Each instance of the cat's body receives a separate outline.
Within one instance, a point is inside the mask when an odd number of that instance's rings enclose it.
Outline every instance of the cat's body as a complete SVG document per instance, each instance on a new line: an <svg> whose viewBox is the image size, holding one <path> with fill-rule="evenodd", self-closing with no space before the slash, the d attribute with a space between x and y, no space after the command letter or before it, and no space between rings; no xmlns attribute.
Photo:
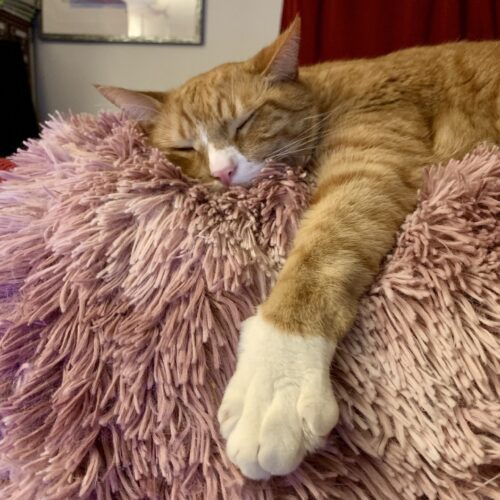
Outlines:
<svg viewBox="0 0 500 500"><path fill-rule="evenodd" d="M294 163L310 161L317 175L318 186L285 265L268 299L242 327L238 366L228 386L219 413L222 434L228 439L227 454L246 476L257 479L292 471L307 453L319 447L338 419L338 411L329 381L329 368L338 340L349 330L356 313L359 299L379 270L380 263L393 244L398 227L414 206L423 166L463 155L481 141L500 142L500 42L461 43L410 49L376 59L328 63L297 70L299 23L295 22L278 40L247 62L228 64L193 79L158 102L156 94L142 95L118 89L102 89L103 93L137 117L152 119L151 140L191 174L206 180L215 175L225 184L249 182L261 169L265 161L274 159Z"/></svg>
<svg viewBox="0 0 500 500"><path fill-rule="evenodd" d="M349 257L356 261L357 272L346 265L346 276L334 276L345 286L350 281L349 294L354 297L354 290L362 284L367 284L360 271L371 281L381 259L393 243L394 231L414 205L423 166L459 158L482 141L500 142L500 42L463 42L437 46L407 49L375 59L327 63L301 69L299 79L313 91L321 113L331 111L319 134L320 138L313 157L318 183L311 210L315 215L306 217L311 230L301 232L296 240L295 249L282 275L281 283L288 268L292 268L296 284L298 264L293 263L300 247L303 253L318 253L320 245L324 245L323 255L330 255L328 262L340 262L330 254L337 241L348 240L354 251ZM340 209L340 203L348 207L351 196L357 210L348 210L349 224L341 228L342 236L332 234L332 223L323 221ZM274 289L272 296L282 313L268 312L284 328L289 327L288 322L300 308L293 305L284 313L284 301ZM334 310L318 298L315 302L323 307L322 322L330 328L339 318L324 317ZM321 326L308 318L301 330L319 331ZM332 274L324 269L312 274L309 268L304 283L317 274L321 279ZM373 225L382 223L388 230L387 239L381 237L382 227L376 233ZM328 278L316 284L320 290L334 286ZM321 227L328 223L329 238L325 238ZM339 335L344 334L346 324L339 326ZM319 204L326 205L321 218ZM321 235L319 244L311 233ZM300 290L307 290L311 285L302 284ZM375 241L371 241L371 233L375 233ZM291 323L297 325L299 320L292 319ZM304 245L299 243L303 233ZM383 249L376 249L384 241Z"/></svg>

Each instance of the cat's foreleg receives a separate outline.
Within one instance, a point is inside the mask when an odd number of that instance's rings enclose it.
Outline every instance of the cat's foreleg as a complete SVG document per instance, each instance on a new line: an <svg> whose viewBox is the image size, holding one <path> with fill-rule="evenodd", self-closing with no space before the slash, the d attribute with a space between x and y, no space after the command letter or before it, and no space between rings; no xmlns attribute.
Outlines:
<svg viewBox="0 0 500 500"><path fill-rule="evenodd" d="M338 409L330 383L330 365L339 339L349 330L355 317L360 297L371 283L379 268L380 261L393 245L395 233L413 204L416 190L409 188L399 174L382 166L340 165L321 180L311 206L302 223L290 254L267 301L259 307L257 314L243 323L237 368L226 390L218 415L222 434L227 440L227 454L248 478L259 479L288 473L295 469L307 453L320 447L338 419Z"/></svg>

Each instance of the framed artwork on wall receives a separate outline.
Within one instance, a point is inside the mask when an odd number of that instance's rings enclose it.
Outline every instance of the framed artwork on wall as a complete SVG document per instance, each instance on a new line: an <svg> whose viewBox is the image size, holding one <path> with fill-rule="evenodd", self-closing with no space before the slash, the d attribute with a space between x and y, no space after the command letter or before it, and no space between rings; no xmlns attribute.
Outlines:
<svg viewBox="0 0 500 500"><path fill-rule="evenodd" d="M42 13L41 24L42 37L46 39L57 39L77 41L119 42L202 45L204 38L204 0L41 0Z"/></svg>

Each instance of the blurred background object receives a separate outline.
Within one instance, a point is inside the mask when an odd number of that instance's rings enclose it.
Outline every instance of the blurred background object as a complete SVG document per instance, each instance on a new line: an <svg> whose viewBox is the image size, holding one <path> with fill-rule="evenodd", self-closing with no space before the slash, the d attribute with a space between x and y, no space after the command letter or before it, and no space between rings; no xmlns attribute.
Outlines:
<svg viewBox="0 0 500 500"><path fill-rule="evenodd" d="M1 70L0 85L0 156L8 156L21 146L24 140L38 135L38 122L33 103L34 94L33 49L32 22L36 13L36 6L34 2L15 0L0 0L0 66Z"/></svg>
<svg viewBox="0 0 500 500"><path fill-rule="evenodd" d="M97 113L100 109L116 109L95 90L93 84L117 86L139 90L151 90L162 91L178 86L191 77L224 62L244 59L255 53L278 34L280 26L282 0L205 0L205 6L203 43L199 45L95 42L60 40L51 40L38 36L35 41L38 108L41 119L45 119L56 110L64 111ZM116 16L121 16L123 8L115 7ZM192 1L178 0L185 5L190 6ZM163 0L152 6L164 7Z"/></svg>
<svg viewBox="0 0 500 500"><path fill-rule="evenodd" d="M312 64L329 60L379 56L403 48L419 45L429 45L462 40L475 40L498 39L500 35L500 0L284 0L281 26L282 30L287 27L298 13L302 19L302 36L300 52L300 64Z"/></svg>
<svg viewBox="0 0 500 500"><path fill-rule="evenodd" d="M204 0L41 0L42 17L41 32L43 38L55 40L87 41L125 43L192 44L199 45L203 43L203 28Z"/></svg>

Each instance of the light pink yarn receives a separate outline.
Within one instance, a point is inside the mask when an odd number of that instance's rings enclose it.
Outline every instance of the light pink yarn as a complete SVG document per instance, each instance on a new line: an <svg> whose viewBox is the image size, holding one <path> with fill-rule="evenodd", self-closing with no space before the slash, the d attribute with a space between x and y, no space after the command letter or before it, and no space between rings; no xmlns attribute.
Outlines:
<svg viewBox="0 0 500 500"><path fill-rule="evenodd" d="M139 128L121 115L102 114L97 117L82 115L48 122L41 138L13 158L18 168L0 174L7 181L0 184L0 428L1 499L197 499L284 498L397 499L418 497L459 499L498 498L500 449L499 359L500 287L499 241L500 152L482 147L460 162L428 170L418 209L408 218L376 284L363 301L357 323L338 350L332 373L342 419L323 451L310 457L295 474L263 483L246 482L226 458L214 415L234 366L239 324L266 295L284 258L308 199L309 187L305 174L282 166L271 167L255 186L214 193L187 179L157 151L148 146Z"/></svg>

